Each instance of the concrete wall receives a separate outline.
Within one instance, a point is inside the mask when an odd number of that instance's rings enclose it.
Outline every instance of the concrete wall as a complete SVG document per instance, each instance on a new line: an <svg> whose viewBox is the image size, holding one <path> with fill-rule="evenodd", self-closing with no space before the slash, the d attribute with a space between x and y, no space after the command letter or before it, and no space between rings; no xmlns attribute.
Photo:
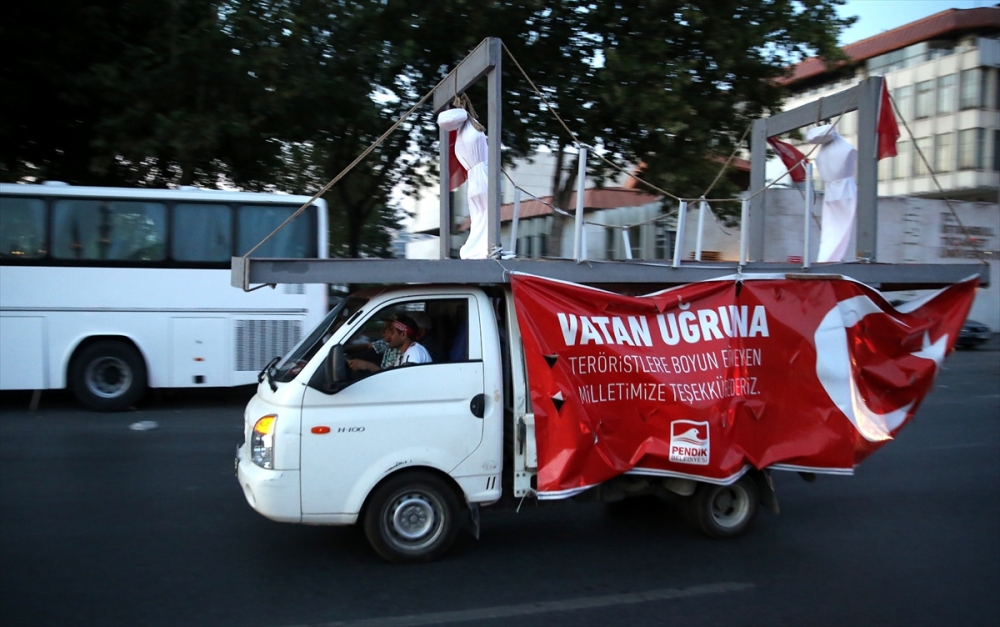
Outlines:
<svg viewBox="0 0 1000 627"><path fill-rule="evenodd" d="M988 325L995 332L1000 332L1000 207L994 203L951 202L954 216L944 200L909 197L880 197L879 202L878 261L888 263L968 263L982 258L989 261L992 286L980 290L970 316ZM795 189L772 189L767 192L765 207L765 228L767 232L764 261L780 262L804 256L804 195ZM705 222L702 249L720 251L724 260L738 260L740 228L727 228L713 217ZM689 207L681 257L687 259L695 248L698 206ZM813 205L809 257L814 263L819 246L822 194L818 194ZM918 296L918 291L901 293L895 296L908 300ZM852 242L845 259L853 259L855 252ZM970 243L962 233L962 228L977 241Z"/></svg>

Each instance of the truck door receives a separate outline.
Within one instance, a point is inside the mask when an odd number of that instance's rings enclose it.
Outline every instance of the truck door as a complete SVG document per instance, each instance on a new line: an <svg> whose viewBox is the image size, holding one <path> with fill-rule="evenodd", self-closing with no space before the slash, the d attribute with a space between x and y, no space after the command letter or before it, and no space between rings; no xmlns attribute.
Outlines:
<svg viewBox="0 0 1000 627"><path fill-rule="evenodd" d="M347 350L362 348L381 337L382 322L394 313L406 313L416 320L430 320L432 328L426 330L425 343L437 360L431 363L386 369L359 379L337 393L329 394L307 386L303 395L301 445L301 493L303 514L356 514L369 488L386 474L404 466L427 465L449 472L477 449L483 437L483 419L476 416L473 407L484 392L484 372L477 300L472 296L451 296L444 298L410 298L393 301L373 312L345 344ZM379 359L375 354L368 354L369 360Z"/></svg>

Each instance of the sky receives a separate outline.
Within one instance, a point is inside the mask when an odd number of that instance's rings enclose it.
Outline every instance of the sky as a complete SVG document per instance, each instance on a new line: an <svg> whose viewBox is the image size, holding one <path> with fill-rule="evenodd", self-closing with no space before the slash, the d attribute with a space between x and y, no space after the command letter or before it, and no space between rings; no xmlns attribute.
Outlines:
<svg viewBox="0 0 1000 627"><path fill-rule="evenodd" d="M850 0L838 9L841 17L859 16L859 20L841 34L840 41L841 45L849 44L951 8L961 9L996 6L999 0Z"/></svg>

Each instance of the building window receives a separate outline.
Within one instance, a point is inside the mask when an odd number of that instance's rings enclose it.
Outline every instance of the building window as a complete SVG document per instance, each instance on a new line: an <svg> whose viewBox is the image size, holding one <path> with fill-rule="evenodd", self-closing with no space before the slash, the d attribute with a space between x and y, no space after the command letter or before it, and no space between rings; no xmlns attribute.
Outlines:
<svg viewBox="0 0 1000 627"><path fill-rule="evenodd" d="M893 165L895 157L878 160L878 181L889 181L892 177Z"/></svg>
<svg viewBox="0 0 1000 627"><path fill-rule="evenodd" d="M676 236L676 231L670 229L666 226L657 224L655 232L656 259L673 259L674 251L674 244Z"/></svg>
<svg viewBox="0 0 1000 627"><path fill-rule="evenodd" d="M1000 129L994 130L993 162L993 169L996 171L1000 171Z"/></svg>
<svg viewBox="0 0 1000 627"><path fill-rule="evenodd" d="M980 86L982 73L978 67L973 69L965 70L961 72L960 98L960 109L967 109L980 108L982 99Z"/></svg>
<svg viewBox="0 0 1000 627"><path fill-rule="evenodd" d="M955 112L957 89L957 78L955 74L951 74L944 76L938 78L937 102L937 113L940 115Z"/></svg>
<svg viewBox="0 0 1000 627"><path fill-rule="evenodd" d="M913 99L914 89L913 84L894 90L893 95L896 105L902 118L908 121L913 119Z"/></svg>
<svg viewBox="0 0 1000 627"><path fill-rule="evenodd" d="M913 156L914 164L914 176L927 176L931 173L927 165L933 158L932 150L934 137L925 137L917 139L915 144L918 152Z"/></svg>
<svg viewBox="0 0 1000 627"><path fill-rule="evenodd" d="M958 165L959 169L983 169L983 143L984 129L977 128L975 129L959 130L958 160Z"/></svg>
<svg viewBox="0 0 1000 627"><path fill-rule="evenodd" d="M911 142L907 141L897 142L897 155L893 160L893 179L900 179L909 177L911 170Z"/></svg>
<svg viewBox="0 0 1000 627"><path fill-rule="evenodd" d="M936 136L935 141L935 168L936 172L951 172L954 168L954 156L953 137L952 133L944 133Z"/></svg>
<svg viewBox="0 0 1000 627"><path fill-rule="evenodd" d="M611 260L615 259L615 253L618 235L619 235L619 229L612 227L605 227L604 231L605 233L605 254L604 259Z"/></svg>
<svg viewBox="0 0 1000 627"><path fill-rule="evenodd" d="M932 60L944 57L953 54L955 50L955 41L932 41L926 43L928 44L927 57L928 60Z"/></svg>
<svg viewBox="0 0 1000 627"><path fill-rule="evenodd" d="M934 115L934 81L930 80L917 83L916 88L916 119L926 118Z"/></svg>

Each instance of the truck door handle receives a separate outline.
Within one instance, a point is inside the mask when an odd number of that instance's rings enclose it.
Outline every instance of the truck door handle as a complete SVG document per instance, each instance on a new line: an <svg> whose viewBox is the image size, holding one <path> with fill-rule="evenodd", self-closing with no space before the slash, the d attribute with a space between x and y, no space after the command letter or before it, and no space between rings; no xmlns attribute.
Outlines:
<svg viewBox="0 0 1000 627"><path fill-rule="evenodd" d="M470 403L470 409L474 416L481 419L484 417L485 403L485 395L481 393L473 397Z"/></svg>

